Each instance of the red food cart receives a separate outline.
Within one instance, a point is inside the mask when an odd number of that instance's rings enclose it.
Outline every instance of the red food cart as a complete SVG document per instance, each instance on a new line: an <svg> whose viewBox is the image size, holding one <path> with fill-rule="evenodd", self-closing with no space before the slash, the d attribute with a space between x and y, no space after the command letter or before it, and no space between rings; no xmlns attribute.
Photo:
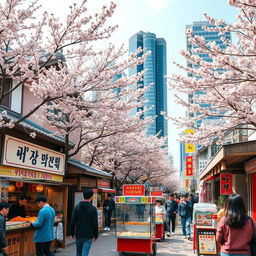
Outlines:
<svg viewBox="0 0 256 256"><path fill-rule="evenodd" d="M152 197L144 196L118 196L115 198L116 206L116 230L117 248L117 252L119 252L119 255L123 255L126 253L140 253L150 255L156 255L157 247L156 242L155 209L155 205L152 201Z"/></svg>

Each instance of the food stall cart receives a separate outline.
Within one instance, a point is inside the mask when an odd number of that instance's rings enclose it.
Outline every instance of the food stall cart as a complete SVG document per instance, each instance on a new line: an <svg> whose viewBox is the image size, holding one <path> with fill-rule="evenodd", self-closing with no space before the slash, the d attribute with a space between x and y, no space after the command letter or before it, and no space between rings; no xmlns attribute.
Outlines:
<svg viewBox="0 0 256 256"><path fill-rule="evenodd" d="M218 255L218 248L216 240L217 212L217 208L215 204L207 203L197 203L195 204L194 205L193 217L194 225L194 230L193 251L197 250L197 255Z"/></svg>
<svg viewBox="0 0 256 256"><path fill-rule="evenodd" d="M152 201L152 197L144 196L118 196L115 198L116 206L116 227L117 249L119 255L123 255L126 253L140 253L152 255L156 255L157 247L155 237L155 205Z"/></svg>

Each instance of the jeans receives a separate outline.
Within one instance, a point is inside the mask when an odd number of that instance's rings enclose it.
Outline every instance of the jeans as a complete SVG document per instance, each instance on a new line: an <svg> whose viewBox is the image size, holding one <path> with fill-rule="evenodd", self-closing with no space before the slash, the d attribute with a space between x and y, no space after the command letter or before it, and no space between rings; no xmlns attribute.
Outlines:
<svg viewBox="0 0 256 256"><path fill-rule="evenodd" d="M54 256L54 253L50 251L51 241L47 242L36 242L36 256Z"/></svg>
<svg viewBox="0 0 256 256"><path fill-rule="evenodd" d="M170 232L170 222L172 225L172 232L175 232L175 226L176 214L173 214L169 216L166 216L166 231L169 232Z"/></svg>
<svg viewBox="0 0 256 256"><path fill-rule="evenodd" d="M182 231L184 236L191 236L190 224L191 220L191 216L187 216L185 217L181 217L181 221Z"/></svg>
<svg viewBox="0 0 256 256"><path fill-rule="evenodd" d="M76 256L88 256L89 254L90 248L92 243L92 239L88 239L76 238L76 246L77 252Z"/></svg>
<svg viewBox="0 0 256 256"><path fill-rule="evenodd" d="M251 254L230 254L222 252L221 251L221 256L251 256Z"/></svg>
<svg viewBox="0 0 256 256"><path fill-rule="evenodd" d="M105 211L105 226L109 228L110 228L111 225L111 221L112 211Z"/></svg>

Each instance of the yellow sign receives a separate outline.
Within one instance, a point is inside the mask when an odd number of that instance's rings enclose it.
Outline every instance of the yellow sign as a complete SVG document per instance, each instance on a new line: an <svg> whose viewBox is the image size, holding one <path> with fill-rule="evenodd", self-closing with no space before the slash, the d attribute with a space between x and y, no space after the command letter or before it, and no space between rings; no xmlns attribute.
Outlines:
<svg viewBox="0 0 256 256"><path fill-rule="evenodd" d="M45 173L43 172L26 169L12 167L0 165L0 176L6 177L22 178L34 180L43 180L52 181L63 182L63 176L50 173Z"/></svg>
<svg viewBox="0 0 256 256"><path fill-rule="evenodd" d="M142 203L148 203L148 197L142 197L141 200Z"/></svg>
<svg viewBox="0 0 256 256"><path fill-rule="evenodd" d="M185 153L195 153L195 145L193 144L185 144ZM193 130L195 129L186 129L185 132L186 135L192 134L193 135L195 131Z"/></svg>
<svg viewBox="0 0 256 256"><path fill-rule="evenodd" d="M194 129L186 129L185 132L186 135L191 134L193 135L194 133Z"/></svg>
<svg viewBox="0 0 256 256"><path fill-rule="evenodd" d="M185 152L188 153L194 153L195 151L195 145L193 144L185 144Z"/></svg>

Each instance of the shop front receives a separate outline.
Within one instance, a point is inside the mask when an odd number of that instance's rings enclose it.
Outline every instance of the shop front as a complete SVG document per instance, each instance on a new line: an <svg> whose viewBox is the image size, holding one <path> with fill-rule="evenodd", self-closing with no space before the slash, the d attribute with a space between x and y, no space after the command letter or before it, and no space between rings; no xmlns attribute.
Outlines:
<svg viewBox="0 0 256 256"><path fill-rule="evenodd" d="M103 203L106 197L108 192L114 194L115 190L110 188L110 182L112 175L106 172L94 168L85 164L78 160L74 159L68 159L68 168L64 180L65 183L69 184L68 205L67 220L67 233L69 236L70 230L70 223L74 207L81 201L83 200L83 190L88 188L93 189L94 193L93 200L93 205L97 208L98 214L98 221L99 229L102 229L104 225L103 207Z"/></svg>
<svg viewBox="0 0 256 256"><path fill-rule="evenodd" d="M48 203L56 210L55 225L55 239L52 245L52 250L56 250L56 248L65 246L65 226L67 210L67 196L68 190L67 186L63 184L63 180L65 160L64 154L59 152L35 143L29 142L13 136L5 135L2 142L2 161L0 167L0 184L1 200L9 202L12 205L18 202L19 196L24 196L27 200L25 207L25 217L13 216L7 222L7 229L8 255L19 256L27 256L35 254L35 244L32 242L35 229L30 226L29 221L36 220L39 210L40 210L35 202L36 197L41 194L45 195L48 199ZM58 230L58 238L57 235L57 228Z"/></svg>
<svg viewBox="0 0 256 256"><path fill-rule="evenodd" d="M256 157L256 142L254 141L247 142L225 145L221 147L217 153L208 164L200 176L200 180L206 182L206 190L208 202L212 202L217 203L222 201L223 197L227 196L233 193L238 193L244 198L249 210L250 210L251 200L250 198L251 194L251 184L248 183L248 179L247 174L245 167L245 163Z"/></svg>

